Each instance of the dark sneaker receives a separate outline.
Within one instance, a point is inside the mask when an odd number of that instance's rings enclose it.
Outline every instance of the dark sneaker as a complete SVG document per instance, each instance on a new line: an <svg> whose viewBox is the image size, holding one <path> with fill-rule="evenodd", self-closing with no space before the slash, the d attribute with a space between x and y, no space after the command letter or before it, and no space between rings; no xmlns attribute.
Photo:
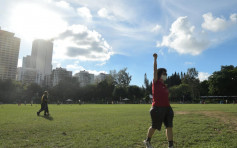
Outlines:
<svg viewBox="0 0 237 148"><path fill-rule="evenodd" d="M41 113L37 112L37 116L41 115L39 114Z"/></svg>

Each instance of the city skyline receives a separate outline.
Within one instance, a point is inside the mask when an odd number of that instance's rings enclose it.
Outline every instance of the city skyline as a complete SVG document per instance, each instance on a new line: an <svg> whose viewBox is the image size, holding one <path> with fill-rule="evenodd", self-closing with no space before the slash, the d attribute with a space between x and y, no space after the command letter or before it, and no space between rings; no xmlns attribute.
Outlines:
<svg viewBox="0 0 237 148"><path fill-rule="evenodd" d="M237 2L233 0L228 2L216 1L194 1L190 2L184 1L175 2L168 0L160 0L156 1L150 0L145 3L141 1L130 1L120 0L115 2L103 0L99 2L89 1L73 1L69 0L61 1L50 0L36 1L37 0L30 1L24 0L16 2L11 0L7 1L0 1L0 14L6 14L0 16L0 25L3 30L7 30L14 33L22 39L19 56L19 65L24 57L30 54L32 41L35 39L54 39L53 68L62 67L75 73L85 69L91 73L98 74L102 72L107 73L111 70L120 70L127 67L129 73L132 77L131 85L135 85L142 86L144 81L144 74L147 73L147 77L151 82L153 75L153 53L158 53L158 67L165 67L170 75L176 72L186 72L188 68L195 67L199 73L199 79L204 80L214 72L220 70L222 65L232 65L237 66L236 56L237 54L237 10L236 8Z"/></svg>

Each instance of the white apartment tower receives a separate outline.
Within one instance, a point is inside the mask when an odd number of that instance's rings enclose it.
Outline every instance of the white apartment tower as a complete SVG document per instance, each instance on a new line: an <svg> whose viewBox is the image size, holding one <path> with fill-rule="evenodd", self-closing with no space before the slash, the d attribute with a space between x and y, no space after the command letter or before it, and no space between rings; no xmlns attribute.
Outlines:
<svg viewBox="0 0 237 148"><path fill-rule="evenodd" d="M34 69L36 69L37 73L37 78L36 82L41 85L45 77L46 76L50 75L52 71L52 62L53 46L53 42L50 40L46 40L38 39L33 41L31 57L30 57L33 70Z"/></svg>
<svg viewBox="0 0 237 148"><path fill-rule="evenodd" d="M53 86L54 86L58 85L60 81L66 78L71 78L72 76L72 71L67 71L66 69L59 67L61 68L57 68L53 70L52 75Z"/></svg>
<svg viewBox="0 0 237 148"><path fill-rule="evenodd" d="M15 80L16 79L16 75L17 69L18 59L20 44L20 38L14 37L14 33L9 32L7 31L1 30L1 27L0 29L0 79L11 79Z"/></svg>
<svg viewBox="0 0 237 148"><path fill-rule="evenodd" d="M94 84L94 74L90 74L90 73L84 70L85 71L80 71L80 72L75 74L75 78L76 76L80 84L80 86L84 87L85 86L89 84Z"/></svg>
<svg viewBox="0 0 237 148"><path fill-rule="evenodd" d="M95 79L96 83L99 83L105 80L108 75L109 74L101 73L98 75L97 75Z"/></svg>

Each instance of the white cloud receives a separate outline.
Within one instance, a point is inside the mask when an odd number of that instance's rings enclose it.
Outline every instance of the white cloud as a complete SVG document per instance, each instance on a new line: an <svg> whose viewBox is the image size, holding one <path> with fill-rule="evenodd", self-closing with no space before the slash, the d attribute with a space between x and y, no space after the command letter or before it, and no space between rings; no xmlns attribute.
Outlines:
<svg viewBox="0 0 237 148"><path fill-rule="evenodd" d="M236 14L231 14L230 17L231 22L236 23L237 21L237 14L235 13Z"/></svg>
<svg viewBox="0 0 237 148"><path fill-rule="evenodd" d="M66 66L66 69L73 72L73 75L81 71L85 71L84 70L89 72L90 73L95 75L99 75L101 73L106 73L107 75L107 72L105 71L101 71L91 70L87 70L82 66L80 66L78 61L74 62L74 64L70 64Z"/></svg>
<svg viewBox="0 0 237 148"><path fill-rule="evenodd" d="M131 22L131 23L135 21L134 17L137 15L136 9L135 11L134 8L131 7L131 5L128 5L128 2L120 1L114 1L102 0L98 1L92 0L73 0L73 3L78 5L85 6L89 6L91 11L94 12L99 10L99 11L104 8L106 8L103 10L106 10L108 15L113 17L113 21L122 21Z"/></svg>
<svg viewBox="0 0 237 148"><path fill-rule="evenodd" d="M90 11L91 10L86 7L80 7L82 8L78 8L77 11L80 16L89 20L93 17L92 16Z"/></svg>
<svg viewBox="0 0 237 148"><path fill-rule="evenodd" d="M226 29L228 25L228 24L225 19L221 18L213 18L212 13L208 13L203 15L204 21L204 23L202 25L203 28L207 30L209 30L215 32Z"/></svg>
<svg viewBox="0 0 237 148"><path fill-rule="evenodd" d="M187 66L191 66L195 64L192 62L185 62L184 64Z"/></svg>
<svg viewBox="0 0 237 148"><path fill-rule="evenodd" d="M66 65L66 69L69 71L73 71L72 72L73 75L81 71L85 70L85 68L84 67L79 65L79 61L76 61L72 64Z"/></svg>
<svg viewBox="0 0 237 148"><path fill-rule="evenodd" d="M18 66L16 67L22 67L22 59L18 59Z"/></svg>
<svg viewBox="0 0 237 148"><path fill-rule="evenodd" d="M76 71L80 71L85 70L85 68L81 66L74 64L72 65L68 65L65 67L69 70Z"/></svg>
<svg viewBox="0 0 237 148"><path fill-rule="evenodd" d="M57 59L74 59L86 61L86 60L93 61L105 61L109 59L112 54L112 48L107 42L99 33L94 30L89 30L86 26L80 25L71 25L73 26L69 26L67 30L63 33L59 35L59 37L55 39L54 44L55 42L55 56L53 56Z"/></svg>
<svg viewBox="0 0 237 148"><path fill-rule="evenodd" d="M64 1L59 1L61 2L56 2L56 6L67 9L70 9L71 8L69 3L68 3Z"/></svg>
<svg viewBox="0 0 237 148"><path fill-rule="evenodd" d="M199 72L198 75L199 80L201 81L208 80L208 77L211 75L209 73L203 72Z"/></svg>
<svg viewBox="0 0 237 148"><path fill-rule="evenodd" d="M234 14L230 15L230 20L225 20L225 18L218 18L220 17L214 18L212 14L213 13L207 13L203 15L204 21L202 24L202 28L215 32L222 31L226 29L232 25L236 23L237 19L237 14Z"/></svg>
<svg viewBox="0 0 237 148"><path fill-rule="evenodd" d="M59 61L52 61L53 68L61 67L61 62Z"/></svg>
<svg viewBox="0 0 237 148"><path fill-rule="evenodd" d="M160 25L156 25L153 29L152 27L152 32L159 32L160 31L162 27Z"/></svg>
<svg viewBox="0 0 237 148"><path fill-rule="evenodd" d="M185 54L198 55L203 51L209 46L209 40L206 39L205 35L206 34L202 32L198 33L195 32L195 26L192 26L189 21L187 16L183 17L179 17L172 25L170 29L170 34L166 36L163 36L163 38L161 44L157 44L157 47L164 46L174 49L177 52L181 54Z"/></svg>
<svg viewBox="0 0 237 148"><path fill-rule="evenodd" d="M107 72L106 71L102 71L90 70L85 70L88 71L88 72L93 74L96 75L100 75L98 74L103 73L107 74Z"/></svg>
<svg viewBox="0 0 237 148"><path fill-rule="evenodd" d="M101 62L103 63L96 64L96 66L102 66L106 64L106 62Z"/></svg>
<svg viewBox="0 0 237 148"><path fill-rule="evenodd" d="M112 19L115 17L113 15L109 13L109 11L105 8L100 9L97 13L99 15L97 16L108 19Z"/></svg>

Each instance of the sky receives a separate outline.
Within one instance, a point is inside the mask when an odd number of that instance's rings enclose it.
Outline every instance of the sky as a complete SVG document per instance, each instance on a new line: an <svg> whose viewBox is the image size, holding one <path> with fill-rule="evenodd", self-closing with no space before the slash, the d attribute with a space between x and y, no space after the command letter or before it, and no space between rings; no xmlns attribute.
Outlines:
<svg viewBox="0 0 237 148"><path fill-rule="evenodd" d="M194 0L190 1L184 0L113 0L24 0L0 0L0 25L1 29L15 33L15 36L21 38L21 42L18 63L18 67L22 67L22 61L23 57L31 54L32 42L35 39L54 39L53 59L52 60L53 68L62 67L75 73L85 70L95 74L104 73L109 73L111 69L118 71L125 68L132 77L131 85L143 86L144 82L144 74L146 73L149 80L153 80L153 52L158 54L157 64L158 68L162 67L167 69L168 76L174 73L187 72L187 68L195 68L199 73L199 79L202 81L206 79L214 72L220 70L222 65L232 65L237 66L237 0Z"/></svg>

